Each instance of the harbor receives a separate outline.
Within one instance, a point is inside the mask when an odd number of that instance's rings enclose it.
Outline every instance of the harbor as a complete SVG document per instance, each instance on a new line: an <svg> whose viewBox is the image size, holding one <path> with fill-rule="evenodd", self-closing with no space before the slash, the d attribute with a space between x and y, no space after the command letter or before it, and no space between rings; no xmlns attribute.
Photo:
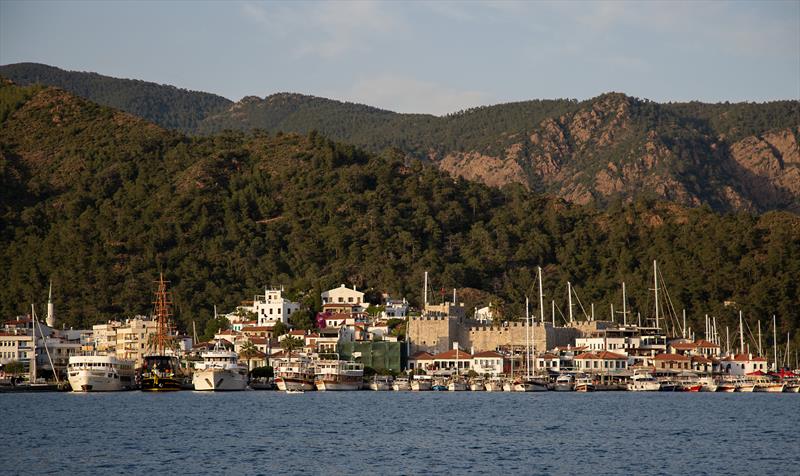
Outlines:
<svg viewBox="0 0 800 476"><path fill-rule="evenodd" d="M287 318L302 306L286 298L282 287L268 288L230 313L218 317L227 323L206 342L177 331L173 317L173 299L163 274L155 282L153 314L100 324L84 330L57 329L52 289L48 290L47 315L42 323L32 305L30 314L5 323L0 339L4 351L0 376L0 392L105 392L138 390L143 392L276 390L289 393L357 391L531 393L547 392L800 393L800 370L790 348L790 337L779 347L776 320L773 316L771 362L763 344L760 319L754 335L740 311L733 341L728 326L723 340L715 317L704 316L704 329L701 337L687 325L685 310L679 316L670 302L659 302L666 288L653 262L655 308L653 322L643 322L639 312L634 322L622 283L621 322L617 321L612 303L609 320L596 319L593 306L587 315L574 286L567 282L567 312L560 325L556 320L556 305L552 300L550 321L545 319L541 268L538 275L538 317L526 297L524 317L511 321L496 321L489 306L468 315L454 288L451 299L431 304L427 272L424 281L424 302L416 313L405 299L382 298L378 314L357 288L343 285L323 292L313 329L292 329ZM572 311L580 307L584 320Z"/></svg>

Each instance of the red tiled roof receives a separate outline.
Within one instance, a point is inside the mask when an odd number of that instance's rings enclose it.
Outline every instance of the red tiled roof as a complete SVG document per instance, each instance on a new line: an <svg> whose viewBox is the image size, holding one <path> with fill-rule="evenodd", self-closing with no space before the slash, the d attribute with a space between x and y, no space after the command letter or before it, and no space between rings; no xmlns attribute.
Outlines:
<svg viewBox="0 0 800 476"><path fill-rule="evenodd" d="M427 352L423 351L419 351L412 355L409 359L412 360L433 360L434 356L431 354Z"/></svg>
<svg viewBox="0 0 800 476"><path fill-rule="evenodd" d="M269 326L246 326L241 329L241 332L258 332L271 331L273 327Z"/></svg>
<svg viewBox="0 0 800 476"><path fill-rule="evenodd" d="M677 350L692 350L698 348L697 344L689 342L680 342L676 343L670 344L670 347Z"/></svg>
<svg viewBox="0 0 800 476"><path fill-rule="evenodd" d="M579 360L627 360L627 356L606 351L602 351L597 353L588 352L582 353L574 357L574 359Z"/></svg>
<svg viewBox="0 0 800 476"><path fill-rule="evenodd" d="M665 361L688 361L691 359L687 356L679 354L674 354L662 353L658 354L654 357L654 360Z"/></svg>
<svg viewBox="0 0 800 476"><path fill-rule="evenodd" d="M545 353L538 357L541 359L556 359L560 357L556 355L549 353Z"/></svg>
<svg viewBox="0 0 800 476"><path fill-rule="evenodd" d="M434 358L436 360L454 360L458 359L460 360L464 359L464 360L472 358L471 354L462 350L451 349L445 352L435 355Z"/></svg>
<svg viewBox="0 0 800 476"><path fill-rule="evenodd" d="M472 358L503 358L503 356L496 352L492 351L484 351L473 355Z"/></svg>
<svg viewBox="0 0 800 476"><path fill-rule="evenodd" d="M301 330L293 330L289 332L289 335L298 335L305 336L305 331Z"/></svg>
<svg viewBox="0 0 800 476"><path fill-rule="evenodd" d="M719 348L720 346L706 340L700 339L694 343L698 346L696 347L709 348Z"/></svg>
<svg viewBox="0 0 800 476"><path fill-rule="evenodd" d="M713 362L712 361L702 356L693 356L691 359L693 363L701 363L705 364Z"/></svg>
<svg viewBox="0 0 800 476"><path fill-rule="evenodd" d="M728 357L722 360L733 361L737 361L742 362L753 361L766 362L766 358L754 356L751 359L751 356L747 354L737 354L732 357Z"/></svg>

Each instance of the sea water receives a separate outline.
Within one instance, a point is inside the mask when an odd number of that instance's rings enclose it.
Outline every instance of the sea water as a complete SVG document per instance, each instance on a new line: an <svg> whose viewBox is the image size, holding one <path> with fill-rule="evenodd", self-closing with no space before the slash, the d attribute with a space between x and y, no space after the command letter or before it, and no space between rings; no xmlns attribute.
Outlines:
<svg viewBox="0 0 800 476"><path fill-rule="evenodd" d="M161 394L130 392L99 394L0 394L0 429L3 436L0 474L470 474L800 474L800 394L660 393L599 392L591 394L564 393L404 392L309 392L295 395L266 391L204 393L187 391Z"/></svg>

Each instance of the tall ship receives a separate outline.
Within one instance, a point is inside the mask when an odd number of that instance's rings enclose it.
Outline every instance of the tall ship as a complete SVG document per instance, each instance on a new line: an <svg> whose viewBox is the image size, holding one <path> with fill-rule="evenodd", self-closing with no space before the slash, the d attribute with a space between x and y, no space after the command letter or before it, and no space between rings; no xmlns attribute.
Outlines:
<svg viewBox="0 0 800 476"><path fill-rule="evenodd" d="M135 384L134 377L134 361L118 359L114 356L102 355L87 355L83 356L70 356L67 368L68 379L73 392L103 392L129 390L133 389Z"/></svg>
<svg viewBox="0 0 800 476"><path fill-rule="evenodd" d="M338 358L329 360L321 360L317 362L315 373L315 382L317 390L324 391L337 391L358 390L362 389L364 368L362 363L338 360Z"/></svg>
<svg viewBox="0 0 800 476"><path fill-rule="evenodd" d="M303 355L295 356L290 356L287 358L277 360L274 372L275 377L274 381L280 391L305 391L314 389L314 381L315 375L313 363L308 357Z"/></svg>
<svg viewBox="0 0 800 476"><path fill-rule="evenodd" d="M240 391L246 389L248 382L248 368L238 362L238 355L234 352L217 346L212 350L201 354L203 362L196 366L193 376L194 389L200 391Z"/></svg>
<svg viewBox="0 0 800 476"><path fill-rule="evenodd" d="M148 353L143 358L143 365L141 371L141 391L174 391L181 390L187 385L187 378L184 373L179 360L175 354L176 344L174 326L170 318L172 302L171 295L167 290L167 283L161 274L158 283L158 289L155 294L154 311L157 322L157 331L150 339L148 343Z"/></svg>

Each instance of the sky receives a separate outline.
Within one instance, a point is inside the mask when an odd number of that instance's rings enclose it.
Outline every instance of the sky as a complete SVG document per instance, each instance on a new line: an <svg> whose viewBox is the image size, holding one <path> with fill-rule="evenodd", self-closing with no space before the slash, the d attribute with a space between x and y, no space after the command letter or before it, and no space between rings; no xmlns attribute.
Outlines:
<svg viewBox="0 0 800 476"><path fill-rule="evenodd" d="M133 78L215 93L236 101L249 94L261 97L278 92L296 92L367 104L395 111L443 114L481 105L540 98L590 98L611 90L661 102L697 100L707 102L800 99L800 0L627 2L623 1L530 1L290 2L194 2L0 1L0 64L39 62L70 70L89 71L116 77Z"/></svg>

